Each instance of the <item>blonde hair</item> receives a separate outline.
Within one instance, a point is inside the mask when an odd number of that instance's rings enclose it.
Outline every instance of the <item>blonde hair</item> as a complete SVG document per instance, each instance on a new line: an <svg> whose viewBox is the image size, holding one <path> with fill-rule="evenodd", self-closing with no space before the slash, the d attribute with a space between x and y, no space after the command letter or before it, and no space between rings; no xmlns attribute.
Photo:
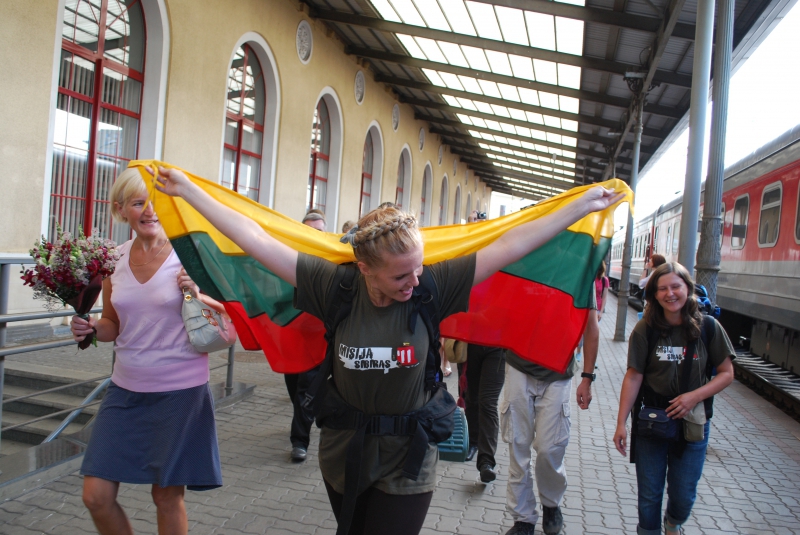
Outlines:
<svg viewBox="0 0 800 535"><path fill-rule="evenodd" d="M126 222L126 219L113 204L115 202L124 207L127 202L136 195L147 194L147 187L138 169L132 168L128 168L119 174L112 187L109 196L112 206L112 215L115 220L119 222Z"/></svg>
<svg viewBox="0 0 800 535"><path fill-rule="evenodd" d="M405 254L422 244L422 238L415 216L407 213L393 206L387 206L370 212L358 221L358 227L353 237L352 242L356 259L372 267L379 267L384 263L383 255L387 253L395 255Z"/></svg>

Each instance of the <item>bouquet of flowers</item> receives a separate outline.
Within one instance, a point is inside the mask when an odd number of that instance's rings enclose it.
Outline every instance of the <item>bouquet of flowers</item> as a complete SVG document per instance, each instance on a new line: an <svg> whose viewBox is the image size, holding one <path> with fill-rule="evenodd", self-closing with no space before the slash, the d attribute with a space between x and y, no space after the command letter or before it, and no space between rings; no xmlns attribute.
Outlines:
<svg viewBox="0 0 800 535"><path fill-rule="evenodd" d="M102 280L113 273L120 255L113 241L101 238L97 229L87 238L79 228L79 235L76 239L68 232L64 232L58 225L56 242L51 243L44 238L29 252L35 263L33 269L22 269L24 285L32 287L34 292L34 298L44 300L46 309L53 312L63 305L71 305L80 317L88 320L88 314L97 299L102 288ZM95 335L91 334L78 344L81 349L85 349L91 344L96 345Z"/></svg>

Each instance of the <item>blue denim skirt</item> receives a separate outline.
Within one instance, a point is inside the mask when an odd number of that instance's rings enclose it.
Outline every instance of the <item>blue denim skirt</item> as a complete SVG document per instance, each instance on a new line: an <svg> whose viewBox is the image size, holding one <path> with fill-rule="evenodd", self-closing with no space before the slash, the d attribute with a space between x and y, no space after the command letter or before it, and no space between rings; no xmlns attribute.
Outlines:
<svg viewBox="0 0 800 535"><path fill-rule="evenodd" d="M81 474L118 482L138 484L156 484L162 487L173 486L185 486L190 490L207 490L221 487L222 480L212 397L208 384L176 391L155 393L143 393L126 390L111 383L104 397L94 424L81 469Z"/></svg>

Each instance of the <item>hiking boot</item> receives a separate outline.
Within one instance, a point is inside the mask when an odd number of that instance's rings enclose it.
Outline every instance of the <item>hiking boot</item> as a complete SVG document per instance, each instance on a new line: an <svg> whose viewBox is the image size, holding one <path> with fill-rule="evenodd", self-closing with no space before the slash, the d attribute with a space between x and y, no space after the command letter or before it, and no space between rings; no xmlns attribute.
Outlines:
<svg viewBox="0 0 800 535"><path fill-rule="evenodd" d="M535 531L535 526L530 523L518 521L514 525L505 535L534 535Z"/></svg>
<svg viewBox="0 0 800 535"><path fill-rule="evenodd" d="M306 460L307 454L307 448L300 446L294 446L291 451L291 460L294 462L302 462Z"/></svg>
<svg viewBox="0 0 800 535"><path fill-rule="evenodd" d="M497 478L497 474L493 467L488 463L483 463L479 469L481 482L486 483L492 482Z"/></svg>
<svg viewBox="0 0 800 535"><path fill-rule="evenodd" d="M559 507L550 508L550 507L543 506L543 517L542 526L543 530L546 535L555 535L559 534L563 526L563 517Z"/></svg>

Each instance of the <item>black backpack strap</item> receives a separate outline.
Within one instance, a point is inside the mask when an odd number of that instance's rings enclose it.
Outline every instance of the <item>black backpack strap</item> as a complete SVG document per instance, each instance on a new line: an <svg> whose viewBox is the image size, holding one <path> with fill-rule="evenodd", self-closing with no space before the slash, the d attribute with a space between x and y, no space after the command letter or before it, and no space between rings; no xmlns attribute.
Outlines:
<svg viewBox="0 0 800 535"><path fill-rule="evenodd" d="M326 354L318 372L309 386L302 404L303 408L311 411L314 415L318 414L327 386L327 381L332 372L332 365L335 354L334 342L336 329L341 321L349 315L355 294L355 284L359 270L354 264L342 264L337 267L335 276L328 295L326 315L323 321L326 330L325 339L327 343Z"/></svg>
<svg viewBox="0 0 800 535"><path fill-rule="evenodd" d="M707 359L705 373L707 381L711 379L714 367L711 361L709 350L710 345L714 340L716 333L716 320L712 317L704 314L702 317L701 334L701 341L706 349ZM713 406L714 396L704 399L704 406L707 420L713 418Z"/></svg>
<svg viewBox="0 0 800 535"><path fill-rule="evenodd" d="M441 319L437 287L429 270L423 268L423 271L419 278L419 285L414 290L411 298L415 300L414 310L409 317L409 331L415 332L417 316L421 317L429 335L429 345L425 371L425 390L430 392L438 381L438 376L441 363L440 350L440 333L439 326Z"/></svg>

